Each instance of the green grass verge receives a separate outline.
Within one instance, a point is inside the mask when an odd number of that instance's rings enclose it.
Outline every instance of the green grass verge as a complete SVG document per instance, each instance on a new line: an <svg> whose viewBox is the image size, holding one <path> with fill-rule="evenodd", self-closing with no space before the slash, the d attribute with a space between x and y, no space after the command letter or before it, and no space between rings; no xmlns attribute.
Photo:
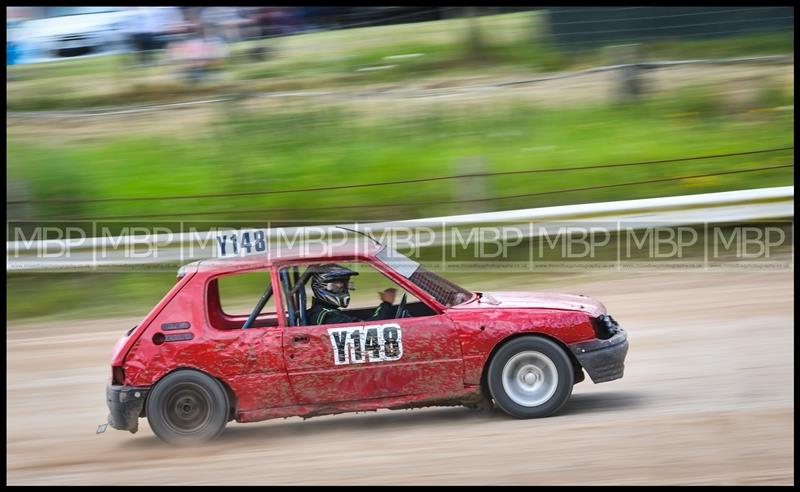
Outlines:
<svg viewBox="0 0 800 492"><path fill-rule="evenodd" d="M640 104L625 106L606 105L556 110L510 102L482 111L443 107L392 114L365 114L334 107L302 109L268 114L232 113L195 137L155 136L108 137L101 140L59 145L8 137L8 178L28 190L28 199L137 197L279 190L386 181L484 171L504 171L640 161L793 146L793 112L789 109L794 96L776 88L765 88L749 101L732 103L702 89L662 95ZM272 221L296 221L382 220L709 192L791 184L794 169L663 182L658 184L607 188L476 203L427 205L422 202L497 197L717 172L793 162L790 151L774 154L629 167L477 178L321 192L188 200L29 205L8 208L9 219L37 218L47 219L166 215L142 220L146 223L165 220L247 220L256 225ZM220 212L216 215L178 215L205 211ZM370 205L361 211L341 208L354 205ZM243 214L252 208L263 212Z"/></svg>

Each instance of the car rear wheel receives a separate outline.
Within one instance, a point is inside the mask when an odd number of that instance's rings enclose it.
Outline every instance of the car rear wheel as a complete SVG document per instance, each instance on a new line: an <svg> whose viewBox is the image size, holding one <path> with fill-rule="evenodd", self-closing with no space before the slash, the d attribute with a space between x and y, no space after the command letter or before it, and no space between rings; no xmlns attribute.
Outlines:
<svg viewBox="0 0 800 492"><path fill-rule="evenodd" d="M571 395L574 378L572 363L563 349L553 341L541 337L527 336L512 340L499 349L490 362L487 378L489 390L496 404L509 415L519 418L533 418L549 416L561 409Z"/></svg>
<svg viewBox="0 0 800 492"><path fill-rule="evenodd" d="M148 396L146 411L149 424L156 436L166 442L176 445L188 445L202 443L218 437L222 432L227 422L229 404L227 395L221 383L205 374L194 370L178 370L166 376L158 382Z"/></svg>

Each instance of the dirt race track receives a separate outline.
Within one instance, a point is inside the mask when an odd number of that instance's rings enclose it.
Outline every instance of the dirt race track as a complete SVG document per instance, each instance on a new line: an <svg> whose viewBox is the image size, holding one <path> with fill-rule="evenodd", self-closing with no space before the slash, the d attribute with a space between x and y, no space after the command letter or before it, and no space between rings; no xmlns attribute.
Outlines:
<svg viewBox="0 0 800 492"><path fill-rule="evenodd" d="M576 292L598 297L628 331L630 343L624 379L595 386L588 380L577 385L569 403L557 416L536 420L515 420L497 412L483 413L459 407L434 408L319 417L306 421L296 418L249 424L230 423L221 439L200 449L174 449L159 442L143 419L136 435L111 429L97 436L94 429L106 419L105 390L110 352L117 338L140 319L11 325L7 335L7 484L537 484L794 484L794 358L793 281L791 273L732 273L686 272L585 277L557 286L515 285L513 289Z"/></svg>

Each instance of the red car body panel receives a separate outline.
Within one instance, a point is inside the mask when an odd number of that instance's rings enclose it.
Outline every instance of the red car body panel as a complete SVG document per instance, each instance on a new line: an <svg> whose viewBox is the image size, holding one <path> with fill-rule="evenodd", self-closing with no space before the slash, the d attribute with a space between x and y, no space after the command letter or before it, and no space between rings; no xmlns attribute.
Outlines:
<svg viewBox="0 0 800 492"><path fill-rule="evenodd" d="M236 420L243 422L298 415L305 416L376 409L463 403L482 399L481 381L492 352L505 340L525 333L546 336L564 346L597 338L591 317L606 313L603 305L587 297L513 292L474 295L469 301L453 307L446 307L374 256L383 248L375 246L354 251L352 247L324 248L222 260L207 260L186 265L184 276L134 330L116 344L112 357L112 384L148 388L176 369L193 368L215 377L226 385L234 405ZM283 315L259 316L253 327L241 329L246 317L208 316L220 299L213 280L221 275L251 271L268 271L274 287L280 285L278 271L282 266L313 261L366 261L418 298L436 313L432 316L335 325L289 326ZM402 327L402 356L399 360L337 365L328 328L369 327L393 322ZM275 289L276 313L286 313L283 296ZM124 381L117 380L118 368L124 371ZM171 329L187 322L189 328Z"/></svg>
<svg viewBox="0 0 800 492"><path fill-rule="evenodd" d="M464 359L465 384L479 384L480 380L489 357L500 343L514 336L525 334L540 334L560 342L563 345L592 339L596 336L587 314L556 310L543 310L527 311L520 309L506 311L494 310L490 312L477 313L472 309L453 308L447 312L460 329Z"/></svg>

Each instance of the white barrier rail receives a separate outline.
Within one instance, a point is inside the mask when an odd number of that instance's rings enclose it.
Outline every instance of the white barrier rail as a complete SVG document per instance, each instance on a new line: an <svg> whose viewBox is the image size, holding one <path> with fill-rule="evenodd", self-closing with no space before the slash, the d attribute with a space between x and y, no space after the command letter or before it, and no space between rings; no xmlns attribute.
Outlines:
<svg viewBox="0 0 800 492"><path fill-rule="evenodd" d="M367 227L372 234L390 230L405 229L412 230L432 225L461 226L499 225L520 231L521 237L531 237L548 228L521 228L520 223L535 223L540 226L563 221L630 222L636 227L670 226L794 217L794 186L644 199L524 209L385 222L340 225L345 228L362 230ZM99 265L135 265L173 263L225 255L220 253L220 235L231 233L232 229L200 232L116 237L84 237L76 239L26 240L7 241L7 271L77 268L93 268ZM263 231L263 238L269 244L301 234L310 227L270 228L257 230L250 227L241 230ZM125 251L116 251L120 245L159 248L158 255L148 256L124 255ZM448 235L436 233L426 245L435 246L448 241ZM313 226L315 231L344 233L337 225ZM71 252L68 258L41 254L53 250ZM103 250L102 260L98 261L97 250Z"/></svg>

